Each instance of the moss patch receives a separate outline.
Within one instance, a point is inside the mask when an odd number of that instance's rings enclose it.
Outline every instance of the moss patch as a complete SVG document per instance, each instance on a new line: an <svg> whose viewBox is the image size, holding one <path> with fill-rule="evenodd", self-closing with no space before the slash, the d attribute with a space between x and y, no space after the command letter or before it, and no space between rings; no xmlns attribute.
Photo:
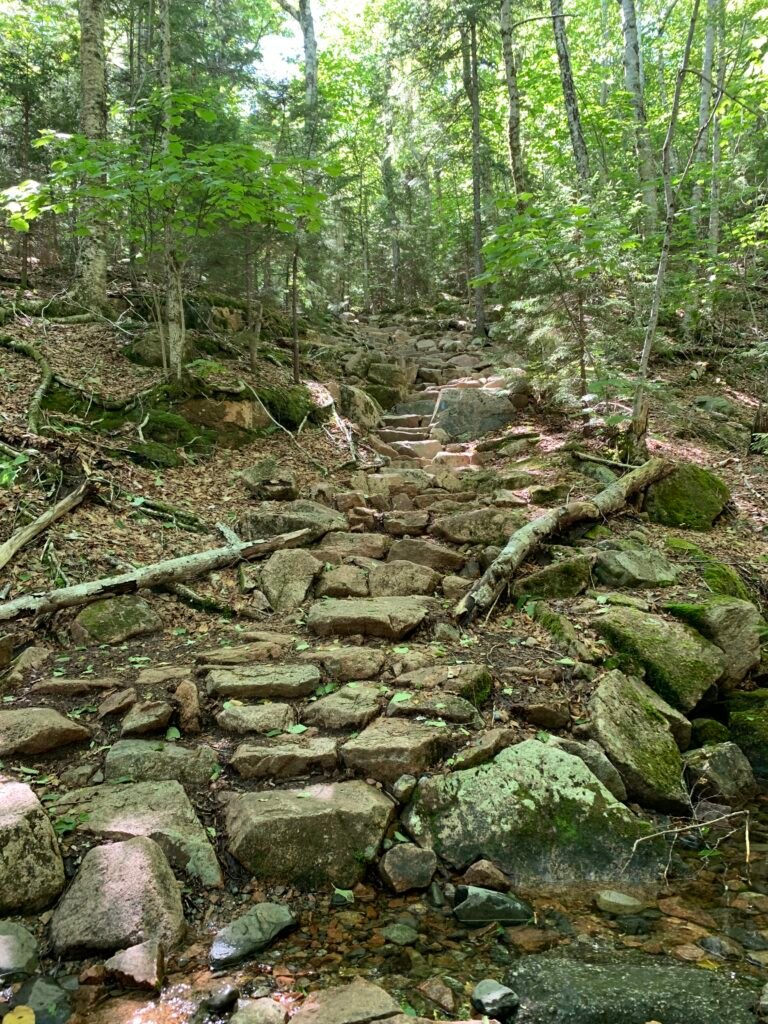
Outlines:
<svg viewBox="0 0 768 1024"><path fill-rule="evenodd" d="M647 493L645 507L652 521L665 525L704 530L709 529L730 500L730 493L726 484L716 476L703 468L688 463L677 467L669 476L650 487Z"/></svg>

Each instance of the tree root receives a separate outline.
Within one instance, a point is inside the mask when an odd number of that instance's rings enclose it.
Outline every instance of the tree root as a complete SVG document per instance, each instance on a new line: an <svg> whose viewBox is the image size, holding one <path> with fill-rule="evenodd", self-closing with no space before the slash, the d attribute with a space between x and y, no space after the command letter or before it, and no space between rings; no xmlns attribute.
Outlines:
<svg viewBox="0 0 768 1024"><path fill-rule="evenodd" d="M27 425L30 432L37 435L41 434L40 423L42 401L53 383L54 375L49 363L38 348L25 342L18 341L6 335L0 335L0 346L27 356L35 361L41 370L41 382L32 397L27 412Z"/></svg>

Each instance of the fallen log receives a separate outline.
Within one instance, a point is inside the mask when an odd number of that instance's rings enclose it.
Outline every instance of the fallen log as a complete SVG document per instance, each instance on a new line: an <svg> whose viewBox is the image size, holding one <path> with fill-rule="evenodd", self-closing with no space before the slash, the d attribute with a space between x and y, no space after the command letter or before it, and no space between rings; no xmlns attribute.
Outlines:
<svg viewBox="0 0 768 1024"><path fill-rule="evenodd" d="M516 571L547 538L559 533L580 521L601 519L623 508L631 497L670 473L674 465L663 459L654 457L610 485L590 500L572 502L549 511L542 516L528 523L513 534L499 555L454 608L453 616L466 624L479 613L492 609Z"/></svg>
<svg viewBox="0 0 768 1024"><path fill-rule="evenodd" d="M63 608L83 605L99 599L182 581L247 560L254 559L279 549L300 546L312 537L311 530L303 529L265 539L241 542L147 565L118 575L56 589L42 594L27 594L0 605L0 622L10 621L20 617L52 613Z"/></svg>
<svg viewBox="0 0 768 1024"><path fill-rule="evenodd" d="M91 482L86 480L77 488L71 492L35 519L12 534L0 547L0 571L8 564L22 548L48 529L53 523L62 518L79 505L85 498L92 486Z"/></svg>

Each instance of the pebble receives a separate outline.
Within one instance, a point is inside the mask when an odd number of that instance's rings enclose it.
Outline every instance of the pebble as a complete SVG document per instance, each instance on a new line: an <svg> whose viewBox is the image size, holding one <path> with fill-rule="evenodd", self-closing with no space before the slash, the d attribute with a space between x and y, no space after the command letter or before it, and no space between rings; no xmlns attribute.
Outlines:
<svg viewBox="0 0 768 1024"><path fill-rule="evenodd" d="M646 906L644 902L630 895L618 891L604 890L597 894L595 901L597 907L603 912L617 916L628 915L637 915L642 913Z"/></svg>
<svg viewBox="0 0 768 1024"><path fill-rule="evenodd" d="M381 929L380 933L386 941L402 947L414 945L418 938L418 932L412 927L406 924L393 924Z"/></svg>
<svg viewBox="0 0 768 1024"><path fill-rule="evenodd" d="M519 998L513 990L492 979L485 979L476 985L471 996L472 1007L476 1010L498 1020L502 1024L513 1019L516 1014L520 1004Z"/></svg>

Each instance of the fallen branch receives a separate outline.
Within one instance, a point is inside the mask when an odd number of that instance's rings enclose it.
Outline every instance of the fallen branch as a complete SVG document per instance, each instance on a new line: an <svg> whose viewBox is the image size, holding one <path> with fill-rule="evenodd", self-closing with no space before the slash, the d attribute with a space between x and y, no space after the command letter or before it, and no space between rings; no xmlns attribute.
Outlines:
<svg viewBox="0 0 768 1024"><path fill-rule="evenodd" d="M40 417L42 401L53 382L53 373L49 364L39 348L27 343L18 341L6 335L0 335L0 346L27 356L35 361L41 370L41 381L30 401L27 413L27 425L29 430L36 435L40 435Z"/></svg>
<svg viewBox="0 0 768 1024"><path fill-rule="evenodd" d="M20 617L52 613L63 608L86 604L101 598L134 592L141 589L163 586L199 576L247 560L260 557L275 550L300 546L312 538L312 532L306 528L266 539L247 541L155 563L118 575L57 589L41 594L29 594L0 605L0 622L10 621Z"/></svg>
<svg viewBox="0 0 768 1024"><path fill-rule="evenodd" d="M84 499L92 485L87 479L78 488L71 492L31 522L19 529L0 546L0 569L4 568L22 548L48 529L53 523L62 518L79 505Z"/></svg>
<svg viewBox="0 0 768 1024"><path fill-rule="evenodd" d="M464 622L470 621L479 613L491 608L516 571L537 548L548 538L583 520L598 520L623 508L630 497L670 473L673 465L657 457L650 460L607 487L591 500L572 502L551 510L542 516L528 523L513 534L497 558L455 607L453 615Z"/></svg>

